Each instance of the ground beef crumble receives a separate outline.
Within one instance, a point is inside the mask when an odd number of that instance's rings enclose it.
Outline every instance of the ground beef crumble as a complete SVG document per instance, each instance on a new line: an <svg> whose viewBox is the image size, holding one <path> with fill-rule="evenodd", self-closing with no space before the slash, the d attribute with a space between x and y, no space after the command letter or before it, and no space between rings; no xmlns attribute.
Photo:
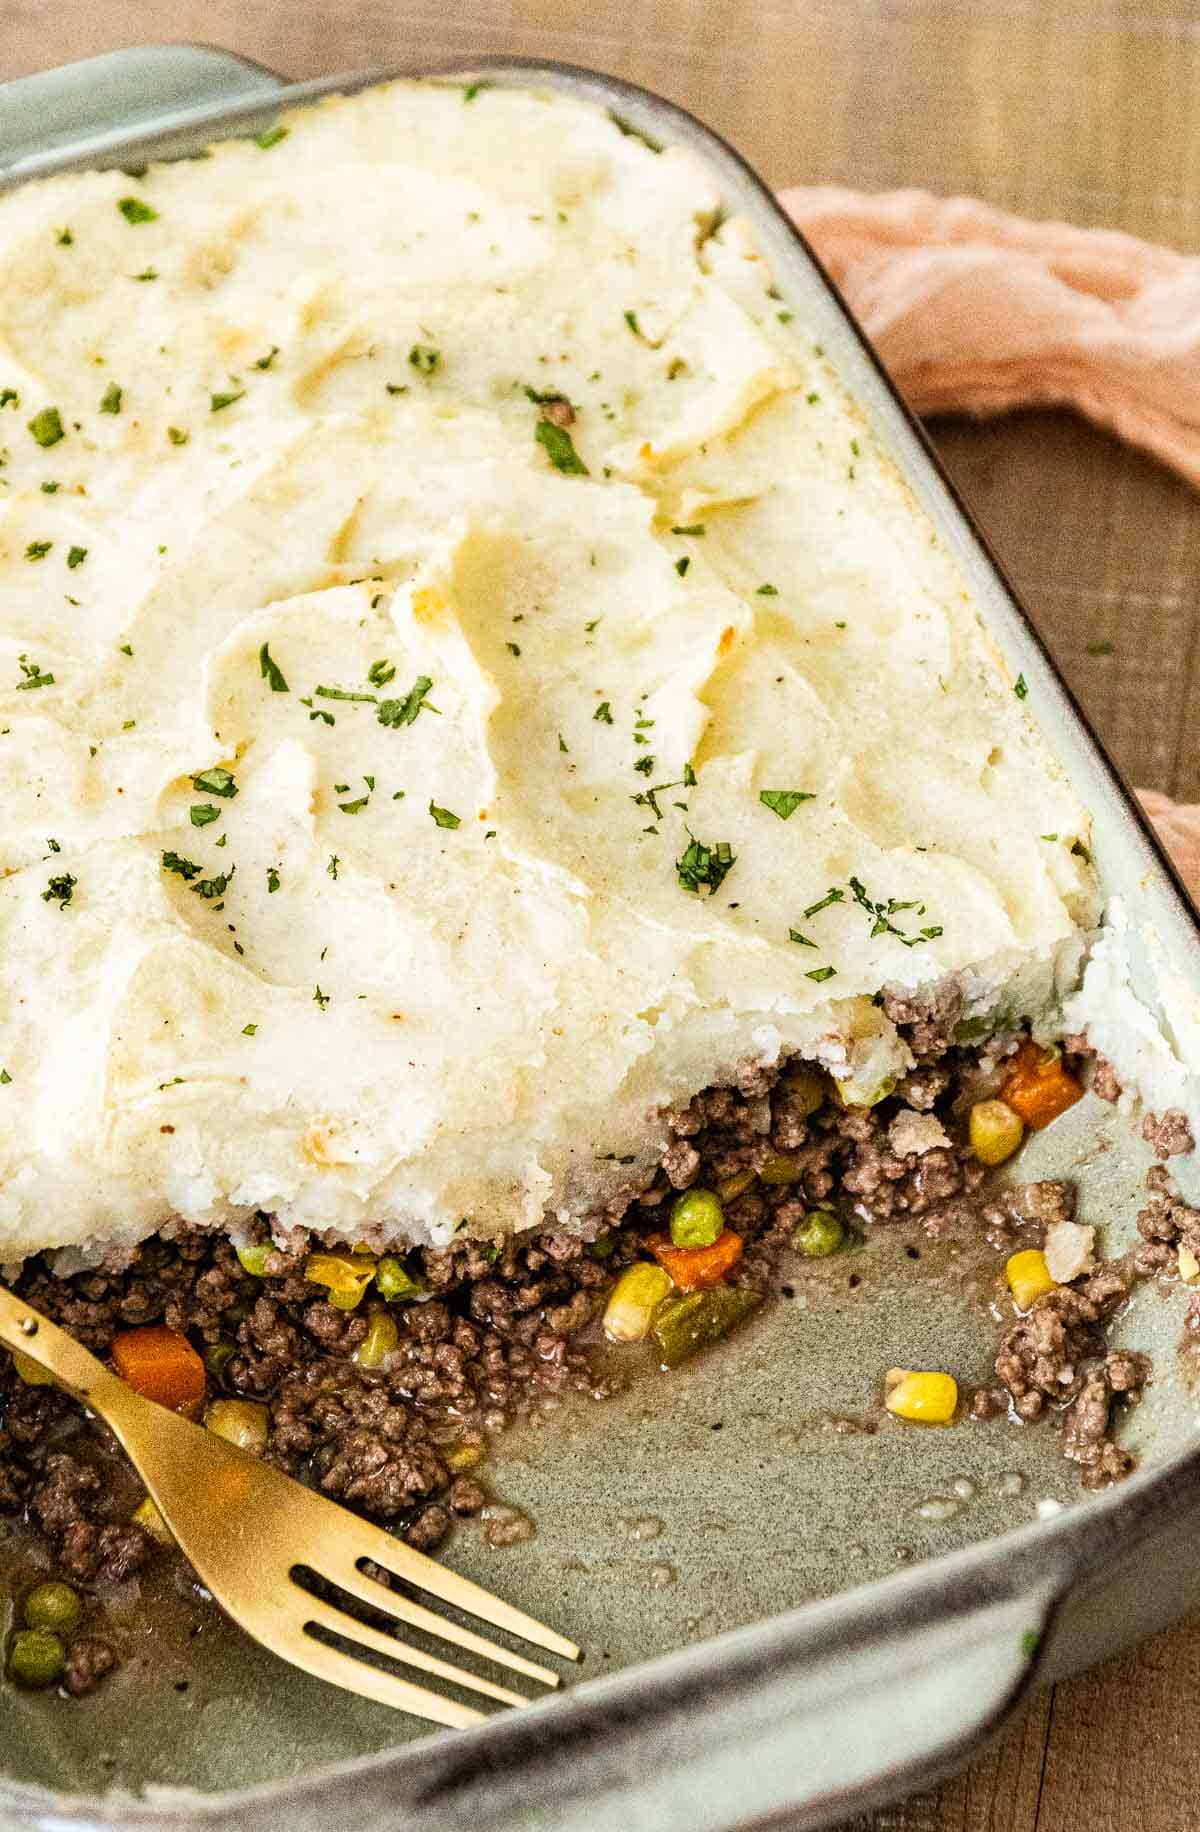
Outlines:
<svg viewBox="0 0 1200 1832"><path fill-rule="evenodd" d="M765 1294L778 1287L794 1230L815 1203L835 1206L850 1229L916 1222L934 1238L984 1236L999 1252L1042 1243L1047 1228L1074 1217L1074 1186L1057 1178L992 1188L965 1140L965 1110L990 1072L988 1059L950 1045L962 1002L949 981L914 994L885 993L882 1004L907 1040L917 1064L875 1108L846 1108L830 1096L812 1111L812 1079L743 1060L731 1079L663 1116L664 1150L649 1187L629 1188L608 1206L616 1224L589 1243L562 1230L507 1244L470 1240L405 1256L424 1300L390 1306L397 1340L378 1366L365 1370L352 1359L370 1330L369 1310L338 1310L303 1275L310 1239L298 1230L275 1242L261 1278L247 1275L230 1241L179 1225L124 1255L121 1265L58 1279L40 1258L27 1265L18 1287L32 1303L102 1356L117 1330L160 1321L186 1334L210 1362L210 1393L258 1400L268 1407L267 1460L400 1533L413 1547L435 1551L458 1519L485 1512L490 1543L509 1544L508 1511L494 1506L476 1472L492 1436L521 1418L538 1422L548 1398L569 1390L604 1398L619 1382L599 1369L588 1344L615 1273L638 1256L678 1190L727 1187L726 1220L745 1243L731 1282ZM1182 1243L1200 1254L1200 1215L1174 1197L1161 1165L1138 1223L1143 1243L1127 1260L1104 1263L1042 1299L1006 1332L995 1363L999 1384L974 1394L974 1417L1060 1415L1064 1451L1092 1487L1122 1475L1130 1461L1111 1438L1114 1410L1135 1400L1150 1372L1145 1356L1107 1351L1103 1329L1138 1277L1170 1270ZM99 1594L138 1575L158 1549L141 1527L117 1515L100 1472L115 1451L106 1433L53 1388L26 1386L0 1356L0 1509L19 1512L44 1535L58 1571L89 1597L83 1630L70 1640L62 1687L73 1696L90 1690L119 1663L118 1649L94 1628ZM1146 1120L1146 1136L1161 1155L1192 1148L1181 1114Z"/></svg>

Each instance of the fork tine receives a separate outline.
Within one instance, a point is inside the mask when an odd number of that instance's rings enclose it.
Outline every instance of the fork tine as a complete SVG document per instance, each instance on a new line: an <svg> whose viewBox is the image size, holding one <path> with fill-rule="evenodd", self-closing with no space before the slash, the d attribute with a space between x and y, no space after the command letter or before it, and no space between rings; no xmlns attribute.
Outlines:
<svg viewBox="0 0 1200 1832"><path fill-rule="evenodd" d="M578 1662L583 1654L576 1644L469 1580L420 1553L384 1531L363 1520L355 1520L356 1558L368 1557L399 1578L480 1619L569 1660Z"/></svg>
<svg viewBox="0 0 1200 1832"><path fill-rule="evenodd" d="M413 1647L403 1640L378 1630L339 1610L325 1601L303 1592L304 1603L303 1618L305 1625L316 1623L345 1639L383 1654L389 1658L475 1691L506 1705L521 1706L530 1702L527 1697Z"/></svg>
<svg viewBox="0 0 1200 1832"><path fill-rule="evenodd" d="M278 1633L263 1643L275 1654L321 1679L349 1691L430 1722L451 1728L465 1728L486 1720L483 1712L366 1664L342 1650L328 1646L298 1628Z"/></svg>
<svg viewBox="0 0 1200 1832"><path fill-rule="evenodd" d="M351 1563L332 1574L331 1581L363 1602L380 1611L477 1654L512 1671L551 1687L560 1686L560 1677L552 1670L500 1646L386 1587L360 1571Z"/></svg>

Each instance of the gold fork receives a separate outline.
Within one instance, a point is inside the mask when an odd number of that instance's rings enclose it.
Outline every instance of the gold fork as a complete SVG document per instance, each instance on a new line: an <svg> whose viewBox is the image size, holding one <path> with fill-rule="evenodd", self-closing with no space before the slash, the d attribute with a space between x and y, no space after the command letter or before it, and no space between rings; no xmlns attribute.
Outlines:
<svg viewBox="0 0 1200 1832"><path fill-rule="evenodd" d="M11 1292L0 1286L0 1341L35 1361L110 1425L181 1548L208 1590L239 1626L276 1655L333 1684L440 1725L462 1727L481 1720L481 1711L359 1659L367 1650L505 1704L525 1705L529 1698L372 1626L301 1587L294 1574L302 1568L384 1615L552 1688L560 1684L557 1673L483 1637L379 1582L359 1568L369 1560L411 1587L570 1661L582 1656L570 1640L213 1433L138 1395L77 1342ZM343 1642L341 1647L313 1635L314 1627Z"/></svg>

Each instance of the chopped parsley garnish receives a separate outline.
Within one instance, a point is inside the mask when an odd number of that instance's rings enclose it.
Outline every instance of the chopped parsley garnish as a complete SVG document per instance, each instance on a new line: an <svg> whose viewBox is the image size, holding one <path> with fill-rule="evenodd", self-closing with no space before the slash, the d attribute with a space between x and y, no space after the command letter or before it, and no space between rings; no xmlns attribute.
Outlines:
<svg viewBox="0 0 1200 1832"><path fill-rule="evenodd" d="M372 685L379 687L386 685L396 676L396 666L385 658L372 663L366 676Z"/></svg>
<svg viewBox="0 0 1200 1832"><path fill-rule="evenodd" d="M788 934L789 940L798 945L811 948L815 948L817 944L793 928L789 928Z"/></svg>
<svg viewBox="0 0 1200 1832"><path fill-rule="evenodd" d="M39 486L42 493L49 494L56 494L60 488L59 482L54 480L45 480Z"/></svg>
<svg viewBox="0 0 1200 1832"><path fill-rule="evenodd" d="M778 596L778 588L769 582L765 582L756 588L756 595L767 596Z"/></svg>
<svg viewBox="0 0 1200 1832"><path fill-rule="evenodd" d="M728 842L720 842L711 847L699 841L688 830L689 844L675 866L680 887L697 895L703 885L714 894L737 861Z"/></svg>
<svg viewBox="0 0 1200 1832"><path fill-rule="evenodd" d="M823 982L834 976L837 970L832 966L827 965L806 972L806 977L816 982Z"/></svg>
<svg viewBox="0 0 1200 1832"><path fill-rule="evenodd" d="M118 646L119 652L129 657L133 656L133 650L131 644L123 644Z"/></svg>
<svg viewBox="0 0 1200 1832"><path fill-rule="evenodd" d="M428 703L426 697L433 685L432 678L421 675L417 677L407 694L400 699L384 700L378 704L377 721L389 729L413 724L421 711L426 710L435 713L439 710Z"/></svg>
<svg viewBox="0 0 1200 1832"><path fill-rule="evenodd" d="M560 753L569 754L567 745L561 732L558 733L558 746Z"/></svg>
<svg viewBox="0 0 1200 1832"><path fill-rule="evenodd" d="M1045 833L1039 836L1043 841L1052 842L1057 842L1059 836L1057 832Z"/></svg>
<svg viewBox="0 0 1200 1832"><path fill-rule="evenodd" d="M622 316L627 327L633 335L640 338L642 334L637 316L635 312L631 310L626 310Z"/></svg>
<svg viewBox="0 0 1200 1832"><path fill-rule="evenodd" d="M257 1024L253 1023L248 1023L243 1028L241 1034L248 1037L253 1037L257 1031Z"/></svg>
<svg viewBox="0 0 1200 1832"><path fill-rule="evenodd" d="M341 861L339 857L336 853L331 855L326 868L327 875L336 881L338 877L338 870Z"/></svg>
<svg viewBox="0 0 1200 1832"><path fill-rule="evenodd" d="M314 1002L318 1004L319 1009L323 1012L331 1001L331 995L325 994L317 983L314 992Z"/></svg>
<svg viewBox="0 0 1200 1832"><path fill-rule="evenodd" d="M66 436L59 411L56 407L47 407L38 412L28 423L28 430L39 445L44 448L52 447Z"/></svg>
<svg viewBox="0 0 1200 1832"><path fill-rule="evenodd" d="M69 569L73 570L83 563L87 556L88 549L74 544L69 550L67 557L67 565Z"/></svg>
<svg viewBox="0 0 1200 1832"><path fill-rule="evenodd" d="M127 222L132 225L143 224L157 219L159 214L153 207L140 198L131 195L118 200L117 207Z"/></svg>
<svg viewBox="0 0 1200 1832"><path fill-rule="evenodd" d="M413 345L408 356L409 363L420 375L431 377L441 365L441 351L432 346L418 343Z"/></svg>
<svg viewBox="0 0 1200 1832"><path fill-rule="evenodd" d="M192 785L196 790L222 798L229 799L237 795L238 789L232 773L224 767L215 766L192 777Z"/></svg>
<svg viewBox="0 0 1200 1832"><path fill-rule="evenodd" d="M820 400L820 396L818 392L814 391L810 391L806 394L805 399L808 404L817 404Z"/></svg>
<svg viewBox="0 0 1200 1832"><path fill-rule="evenodd" d="M161 868L180 876L188 883L199 877L202 869L198 864L182 857L173 851L166 850L161 853Z"/></svg>
<svg viewBox="0 0 1200 1832"><path fill-rule="evenodd" d="M47 888L42 894L42 900L48 902L57 902L60 909L64 909L72 901L77 879L71 874L63 874L49 879Z"/></svg>
<svg viewBox="0 0 1200 1832"><path fill-rule="evenodd" d="M102 413L116 415L120 413L122 408L123 390L119 385L114 382L109 385L101 399L98 410Z"/></svg>
<svg viewBox="0 0 1200 1832"><path fill-rule="evenodd" d="M925 914L925 906L915 899L904 901L890 898L885 901L871 899L861 881L852 875L848 881L855 901L872 919L871 938L884 933L893 935L909 948L943 935L943 929L939 926L925 927L915 936L908 936L891 920L894 915L907 910L917 909L918 914Z"/></svg>
<svg viewBox="0 0 1200 1832"><path fill-rule="evenodd" d="M633 766L637 772L647 775L653 773L655 762L654 756L646 755L636 760Z"/></svg>
<svg viewBox="0 0 1200 1832"><path fill-rule="evenodd" d="M219 874L211 879L202 879L190 886L193 892L205 900L212 900L223 896L236 870L236 866L231 866L227 872Z"/></svg>
<svg viewBox="0 0 1200 1832"><path fill-rule="evenodd" d="M781 790L764 790L760 792L759 802L775 813L783 820L787 820L800 804L815 797L811 791Z"/></svg>
<svg viewBox="0 0 1200 1832"><path fill-rule="evenodd" d="M593 715L593 721L610 725L614 724L610 703L603 700L596 709Z"/></svg>
<svg viewBox="0 0 1200 1832"><path fill-rule="evenodd" d="M368 804L370 798L369 793L350 801L338 804L339 810L345 814L354 815L363 810Z"/></svg>
<svg viewBox="0 0 1200 1832"><path fill-rule="evenodd" d="M290 130L282 124L276 124L254 136L255 143L260 149L265 151L270 150L288 136Z"/></svg>
<svg viewBox="0 0 1200 1832"><path fill-rule="evenodd" d="M463 97L464 105L473 102L477 97L483 85L477 82L463 86Z"/></svg>
<svg viewBox="0 0 1200 1832"><path fill-rule="evenodd" d="M431 800L429 804L429 812L436 825L442 828L453 830L459 828L461 824L460 817L448 810L438 806Z"/></svg>
<svg viewBox="0 0 1200 1832"><path fill-rule="evenodd" d="M47 837L47 844L49 851L54 854L61 854L61 846L59 842L52 837Z"/></svg>
<svg viewBox="0 0 1200 1832"><path fill-rule="evenodd" d="M375 695L351 690L319 685L314 688L314 694L319 697L336 700L353 702L378 703Z"/></svg>
<svg viewBox="0 0 1200 1832"><path fill-rule="evenodd" d="M670 532L676 536L699 538L705 537L706 532L706 525L702 523L686 525L673 525Z"/></svg>
<svg viewBox="0 0 1200 1832"><path fill-rule="evenodd" d="M214 413L224 410L244 397L245 389L237 389L228 391L210 393L210 411Z"/></svg>
<svg viewBox="0 0 1200 1832"><path fill-rule="evenodd" d="M186 430L172 426L167 428L167 435L170 443L176 446L181 446L187 443L190 435Z"/></svg>
<svg viewBox="0 0 1200 1832"><path fill-rule="evenodd" d="M335 725L335 717L326 710L321 708L313 708L313 702L311 697L301 696L300 704L310 709L309 714L310 722L319 720L331 727Z"/></svg>
<svg viewBox="0 0 1200 1832"><path fill-rule="evenodd" d="M28 543L25 552L25 560L30 561L40 561L50 552L53 546L53 540L41 540Z"/></svg>
<svg viewBox="0 0 1200 1832"><path fill-rule="evenodd" d="M831 905L842 902L844 898L844 893L840 888L832 887L824 898L805 908L803 913L805 918L809 918Z"/></svg>
<svg viewBox="0 0 1200 1832"><path fill-rule="evenodd" d="M190 806L190 820L193 827L201 828L219 819L221 811L211 803L198 803Z"/></svg>
<svg viewBox="0 0 1200 1832"><path fill-rule="evenodd" d="M56 244L62 246L72 246L74 242L73 234L69 226L64 226L58 233L56 237Z"/></svg>
<svg viewBox="0 0 1200 1832"><path fill-rule="evenodd" d="M280 875L278 866L268 867L266 872L268 893L273 893L279 890L280 886Z"/></svg>
<svg viewBox="0 0 1200 1832"><path fill-rule="evenodd" d="M20 396L18 391L10 387L0 388L0 409L11 404L16 409L20 407Z"/></svg>
<svg viewBox="0 0 1200 1832"><path fill-rule="evenodd" d="M281 670L271 657L268 644L264 642L261 646L259 652L260 673L262 678L267 680L272 691L285 693L289 691L288 684Z"/></svg>
<svg viewBox="0 0 1200 1832"><path fill-rule="evenodd" d="M675 565L675 569L681 577L685 576L690 566L690 557L684 556L676 560Z"/></svg>
<svg viewBox="0 0 1200 1832"><path fill-rule="evenodd" d="M12 1081L12 1077L6 1068L0 1070L0 1085L10 1085Z"/></svg>
<svg viewBox="0 0 1200 1832"><path fill-rule="evenodd" d="M506 641L505 646L509 653L515 657L520 657L521 653L520 647L514 642L510 641Z"/></svg>
<svg viewBox="0 0 1200 1832"><path fill-rule="evenodd" d="M41 688L54 684L55 678L53 674L43 672L39 664L28 660L27 655L21 654L18 659L23 678L16 686L17 691L26 691Z"/></svg>
<svg viewBox="0 0 1200 1832"><path fill-rule="evenodd" d="M151 282L156 281L159 277L158 271L153 266L149 266L137 274L129 276L134 282Z"/></svg>
<svg viewBox="0 0 1200 1832"><path fill-rule="evenodd" d="M544 418L538 421L535 431L535 438L545 451L550 461L560 473L568 475L589 475L588 468L578 453L569 431Z"/></svg>
<svg viewBox="0 0 1200 1832"><path fill-rule="evenodd" d="M267 371L272 367L275 358L279 353L279 346L272 345L267 354L255 360L254 367L261 371Z"/></svg>
<svg viewBox="0 0 1200 1832"><path fill-rule="evenodd" d="M1027 697L1028 689L1023 673L1020 673L1015 681L1013 691L1017 698L1023 701Z"/></svg>

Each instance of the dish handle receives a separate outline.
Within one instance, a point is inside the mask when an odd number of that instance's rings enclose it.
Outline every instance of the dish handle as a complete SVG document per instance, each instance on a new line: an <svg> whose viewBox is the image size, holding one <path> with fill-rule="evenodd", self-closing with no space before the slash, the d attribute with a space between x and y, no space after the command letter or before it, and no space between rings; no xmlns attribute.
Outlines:
<svg viewBox="0 0 1200 1832"><path fill-rule="evenodd" d="M196 114L261 94L265 100L284 83L278 75L237 54L198 44L181 43L136 47L112 52L0 84L0 185L73 164L104 165L106 152L145 132L170 135Z"/></svg>

